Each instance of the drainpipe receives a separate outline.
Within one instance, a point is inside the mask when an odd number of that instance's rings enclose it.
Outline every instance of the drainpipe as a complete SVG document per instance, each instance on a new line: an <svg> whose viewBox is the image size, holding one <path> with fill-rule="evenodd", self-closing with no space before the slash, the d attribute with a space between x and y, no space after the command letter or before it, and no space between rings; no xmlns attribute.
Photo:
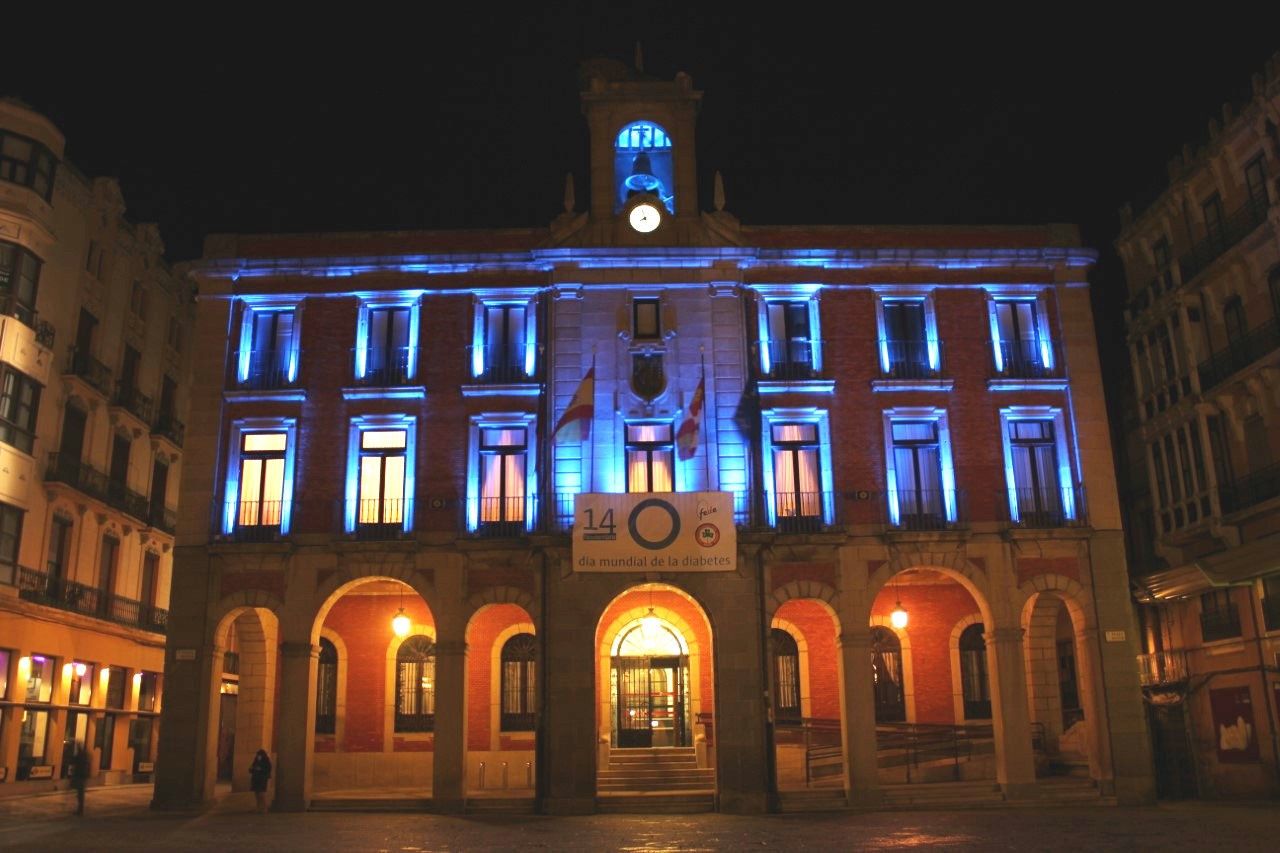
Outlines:
<svg viewBox="0 0 1280 853"><path fill-rule="evenodd" d="M1258 614L1261 604L1257 597L1257 580L1249 584L1249 594L1254 632L1254 637L1258 655L1258 668L1263 689L1265 702L1269 712L1269 726L1273 756L1273 774L1278 785L1280 785L1280 737L1277 732L1277 714L1275 690L1268 681L1266 663L1262 643L1263 626L1258 618Z"/></svg>
<svg viewBox="0 0 1280 853"><path fill-rule="evenodd" d="M766 786L767 806L772 813L778 811L778 799L776 769L775 736L774 723L771 717L773 707L768 686L772 664L769 658L769 627L764 618L766 611L766 594L764 572L763 550L758 548L756 552L757 586L760 620L760 671L765 679L766 689L763 698L765 702L765 734ZM719 746L716 754L719 756Z"/></svg>

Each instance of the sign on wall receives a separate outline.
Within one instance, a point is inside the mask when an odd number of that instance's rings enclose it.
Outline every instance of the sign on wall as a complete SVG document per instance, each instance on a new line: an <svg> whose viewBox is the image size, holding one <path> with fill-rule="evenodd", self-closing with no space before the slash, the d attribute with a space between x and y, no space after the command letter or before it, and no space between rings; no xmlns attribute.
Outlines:
<svg viewBox="0 0 1280 853"><path fill-rule="evenodd" d="M1250 763L1259 761L1259 746L1255 729L1253 709L1249 686L1210 689L1209 695L1215 733L1218 761L1225 763Z"/></svg>
<svg viewBox="0 0 1280 853"><path fill-rule="evenodd" d="M572 560L576 572L689 572L730 571L736 569L736 532L733 516L733 494L728 492L697 492L689 493L578 494L575 499Z"/></svg>

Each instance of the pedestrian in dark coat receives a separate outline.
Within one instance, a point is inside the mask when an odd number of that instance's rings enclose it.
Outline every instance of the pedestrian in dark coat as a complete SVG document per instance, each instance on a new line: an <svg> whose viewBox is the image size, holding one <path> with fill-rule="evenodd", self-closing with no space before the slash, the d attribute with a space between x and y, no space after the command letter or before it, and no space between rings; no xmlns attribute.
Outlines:
<svg viewBox="0 0 1280 853"><path fill-rule="evenodd" d="M268 782L272 771L272 763L265 750L259 749L256 754L249 771L251 780L251 788L255 795L257 811L261 813L267 813L267 803L266 794Z"/></svg>
<svg viewBox="0 0 1280 853"><path fill-rule="evenodd" d="M77 744L70 764L70 779L72 788L76 791L77 805L75 814L81 817L84 813L85 797L85 792L89 771L88 753L84 747Z"/></svg>

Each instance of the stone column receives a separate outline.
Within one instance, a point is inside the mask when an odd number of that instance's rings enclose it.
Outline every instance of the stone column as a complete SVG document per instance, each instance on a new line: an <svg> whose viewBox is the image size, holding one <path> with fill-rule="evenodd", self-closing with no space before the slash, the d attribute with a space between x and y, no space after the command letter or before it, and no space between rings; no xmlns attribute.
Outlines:
<svg viewBox="0 0 1280 853"><path fill-rule="evenodd" d="M865 628L856 628L839 635L842 713L842 737L846 777L844 783L850 805L871 805L880 801L878 773L874 698L870 687L872 683L870 632Z"/></svg>
<svg viewBox="0 0 1280 853"><path fill-rule="evenodd" d="M279 663L280 695L290 700L281 703L273 771L275 786L272 808L276 811L305 811L309 805L311 794L317 648L308 639L303 641L285 641L280 644Z"/></svg>
<svg viewBox="0 0 1280 853"><path fill-rule="evenodd" d="M985 632L988 655L988 667L993 703L992 707L997 779L1008 798L1013 799L1034 797L1037 793L1030 721L1021 628L1005 627Z"/></svg>
<svg viewBox="0 0 1280 853"><path fill-rule="evenodd" d="M220 704L219 688L225 649L215 644L183 649L183 638L176 636L184 628L171 625L164 673L165 707L164 725L160 726L152 807L160 809L187 807L210 801L214 798L217 769L217 745ZM194 653L194 660L180 660L175 657L175 649Z"/></svg>
<svg viewBox="0 0 1280 853"><path fill-rule="evenodd" d="M438 813L460 813L465 809L466 787L465 691L466 661L465 626L450 625L442 619L437 625L435 673L436 677L433 782L433 810Z"/></svg>

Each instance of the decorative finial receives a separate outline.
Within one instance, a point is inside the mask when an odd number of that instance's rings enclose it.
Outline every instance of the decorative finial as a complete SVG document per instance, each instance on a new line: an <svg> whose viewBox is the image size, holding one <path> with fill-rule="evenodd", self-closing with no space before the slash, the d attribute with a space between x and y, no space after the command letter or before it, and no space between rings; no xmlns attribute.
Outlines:
<svg viewBox="0 0 1280 853"><path fill-rule="evenodd" d="M635 51L634 64L637 71L643 73L644 69L643 64L643 55L640 41L637 40L635 46Z"/></svg>
<svg viewBox="0 0 1280 853"><path fill-rule="evenodd" d="M567 172L565 177L564 194L563 199L564 209L566 213L573 213L576 203L574 179L572 172Z"/></svg>
<svg viewBox="0 0 1280 853"><path fill-rule="evenodd" d="M723 181L721 173L717 170L714 175L714 188L713 201L716 212L722 212L725 206L725 198Z"/></svg>

